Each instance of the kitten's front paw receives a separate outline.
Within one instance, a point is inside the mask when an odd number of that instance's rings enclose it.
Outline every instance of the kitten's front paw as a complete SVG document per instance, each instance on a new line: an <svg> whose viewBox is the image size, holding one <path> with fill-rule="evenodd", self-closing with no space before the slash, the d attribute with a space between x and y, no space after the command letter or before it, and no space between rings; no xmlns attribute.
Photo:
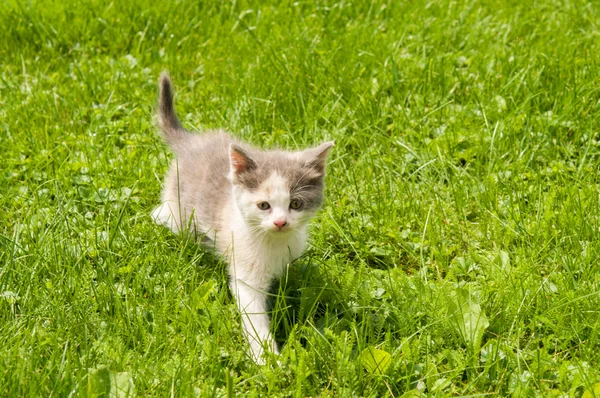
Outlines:
<svg viewBox="0 0 600 398"><path fill-rule="evenodd" d="M174 205L172 205L167 201L157 207L153 211L151 215L152 218L157 224L162 225L170 229L176 233L180 230L177 225L175 216Z"/></svg>
<svg viewBox="0 0 600 398"><path fill-rule="evenodd" d="M250 345L250 354L254 362L258 365L265 365L267 361L266 362L266 357L271 353L276 355L280 355L277 346L274 340L270 339L265 342L260 342L255 340L254 339ZM267 346L268 352L265 353L264 346Z"/></svg>

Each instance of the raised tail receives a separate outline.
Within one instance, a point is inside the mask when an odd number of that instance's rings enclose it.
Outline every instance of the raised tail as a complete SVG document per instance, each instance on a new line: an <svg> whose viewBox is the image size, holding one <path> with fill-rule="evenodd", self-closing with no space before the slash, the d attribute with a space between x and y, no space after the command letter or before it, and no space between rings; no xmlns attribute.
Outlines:
<svg viewBox="0 0 600 398"><path fill-rule="evenodd" d="M189 133L183 128L176 115L173 102L173 93L171 81L169 76L166 72L162 72L159 81L158 121L159 126L163 132L163 136L171 148L177 152L177 149L185 145L186 138L189 137Z"/></svg>

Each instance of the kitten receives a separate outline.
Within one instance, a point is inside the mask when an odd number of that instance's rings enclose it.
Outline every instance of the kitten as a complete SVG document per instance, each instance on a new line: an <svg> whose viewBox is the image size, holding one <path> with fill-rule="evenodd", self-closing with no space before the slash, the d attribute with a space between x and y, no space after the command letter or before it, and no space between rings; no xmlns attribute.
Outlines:
<svg viewBox="0 0 600 398"><path fill-rule="evenodd" d="M182 127L175 114L171 82L167 74L162 73L159 83L159 99L158 122L166 141L177 157L167 174L162 194L162 204L153 211L152 216L157 223L167 226L175 232L191 229L202 235L228 262L231 288L241 314L244 334L249 343L251 356L258 363L264 363L263 354L264 346L277 354L277 346L269 330L269 320L266 310L266 294L272 281L281 276L287 265L302 254L307 243L309 221L314 217L323 200L323 184L326 156L335 143L327 142L315 148L297 152L259 150L241 142L222 131L214 131L199 135L191 134Z"/></svg>

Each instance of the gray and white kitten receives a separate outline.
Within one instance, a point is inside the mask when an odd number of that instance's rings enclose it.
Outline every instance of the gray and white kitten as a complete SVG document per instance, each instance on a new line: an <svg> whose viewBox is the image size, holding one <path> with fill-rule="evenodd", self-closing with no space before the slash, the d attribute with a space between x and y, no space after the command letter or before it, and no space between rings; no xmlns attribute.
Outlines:
<svg viewBox="0 0 600 398"><path fill-rule="evenodd" d="M152 216L157 223L167 226L175 232L190 228L210 239L211 245L228 261L231 288L241 314L243 330L250 345L252 358L258 363L263 363L263 350L265 346L277 354L277 347L269 330L269 320L266 310L266 294L273 280L281 276L287 266L304 252L308 235L308 225L322 203L326 156L335 143L327 142L317 147L297 152L277 150L262 151L241 142L222 131L212 131L199 135L191 134L182 127L175 114L170 78L164 73L160 76L158 121L165 139L177 157L167 174L162 194L162 204L153 211Z"/></svg>

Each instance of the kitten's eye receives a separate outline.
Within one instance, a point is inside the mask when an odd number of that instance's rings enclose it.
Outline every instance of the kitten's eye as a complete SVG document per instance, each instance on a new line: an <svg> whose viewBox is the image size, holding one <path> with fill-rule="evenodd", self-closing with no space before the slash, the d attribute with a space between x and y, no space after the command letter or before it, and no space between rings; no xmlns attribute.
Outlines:
<svg viewBox="0 0 600 398"><path fill-rule="evenodd" d="M303 207L303 202L299 200L295 199L291 201L290 206L291 209L298 210Z"/></svg>
<svg viewBox="0 0 600 398"><path fill-rule="evenodd" d="M260 210L268 210L270 208L270 204L267 202L261 202L257 204L257 205Z"/></svg>

